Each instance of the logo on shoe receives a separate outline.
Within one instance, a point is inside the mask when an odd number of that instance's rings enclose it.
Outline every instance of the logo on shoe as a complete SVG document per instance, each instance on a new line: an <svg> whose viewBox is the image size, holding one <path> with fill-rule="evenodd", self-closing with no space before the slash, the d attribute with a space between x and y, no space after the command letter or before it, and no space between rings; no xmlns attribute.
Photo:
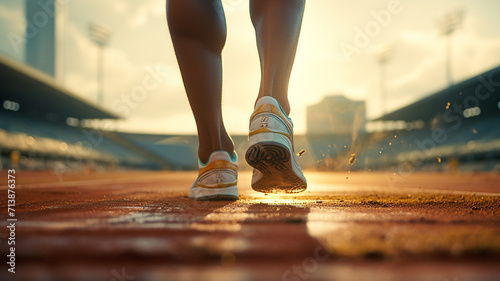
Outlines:
<svg viewBox="0 0 500 281"><path fill-rule="evenodd" d="M261 128L266 127L268 127L269 123L268 125L269 117L265 116L261 118Z"/></svg>
<svg viewBox="0 0 500 281"><path fill-rule="evenodd" d="M223 182L224 180L224 178L222 174L221 173L217 173L216 176L216 182L217 184Z"/></svg>

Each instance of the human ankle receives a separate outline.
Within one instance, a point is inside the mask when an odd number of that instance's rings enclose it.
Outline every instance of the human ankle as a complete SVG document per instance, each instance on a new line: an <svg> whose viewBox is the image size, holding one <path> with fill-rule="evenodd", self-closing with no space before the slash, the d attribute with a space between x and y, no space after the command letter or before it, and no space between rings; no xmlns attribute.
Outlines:
<svg viewBox="0 0 500 281"><path fill-rule="evenodd" d="M290 107L289 101L287 97L271 95L272 94L265 94L263 95L259 95L256 102L261 98L265 96L269 96L272 97L277 100L285 114L288 116L289 115L291 110Z"/></svg>
<svg viewBox="0 0 500 281"><path fill-rule="evenodd" d="M200 144L198 150L198 156L201 162L204 163L208 162L210 156L213 152L220 151L225 151L232 157L233 157L234 149L234 145L230 137L228 136L223 140L217 141L215 146L213 143L204 143L200 141Z"/></svg>

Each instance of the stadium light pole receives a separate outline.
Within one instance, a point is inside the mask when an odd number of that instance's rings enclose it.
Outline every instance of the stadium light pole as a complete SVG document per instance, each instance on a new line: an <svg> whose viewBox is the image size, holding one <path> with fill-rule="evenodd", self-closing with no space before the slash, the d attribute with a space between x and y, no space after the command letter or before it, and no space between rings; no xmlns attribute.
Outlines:
<svg viewBox="0 0 500 281"><path fill-rule="evenodd" d="M445 52L446 58L446 75L448 84L450 87L453 83L451 64L452 46L451 36L457 28L461 26L463 20L464 14L464 10L461 8L454 11L445 14L439 21L439 26L441 35L445 37L446 41L446 48Z"/></svg>
<svg viewBox="0 0 500 281"><path fill-rule="evenodd" d="M377 53L377 61L379 65L380 69L380 100L382 116L386 113L386 104L387 88L386 67L387 63L390 59L392 54L392 46L388 45L380 48L380 49Z"/></svg>
<svg viewBox="0 0 500 281"><path fill-rule="evenodd" d="M89 23L89 35L91 40L99 47L98 58L98 69L97 73L98 89L98 93L97 102L102 105L104 101L104 49L109 42L112 32L110 28L103 25L94 23Z"/></svg>

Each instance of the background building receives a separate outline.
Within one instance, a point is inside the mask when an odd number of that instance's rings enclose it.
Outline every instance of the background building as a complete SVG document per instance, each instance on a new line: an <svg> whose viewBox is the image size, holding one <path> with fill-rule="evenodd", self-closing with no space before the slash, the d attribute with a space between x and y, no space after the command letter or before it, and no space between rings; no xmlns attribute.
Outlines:
<svg viewBox="0 0 500 281"><path fill-rule="evenodd" d="M47 1L36 0L32 1L25 1L26 25L26 31L25 38L26 42L25 53L25 60L27 64L55 78L56 68L56 13L55 0L45 0Z"/></svg>
<svg viewBox="0 0 500 281"><path fill-rule="evenodd" d="M351 100L342 95L336 95L332 96L326 96L320 103L307 107L307 134L314 135L350 135L354 132L364 131L366 120L366 109L364 101L357 101Z"/></svg>

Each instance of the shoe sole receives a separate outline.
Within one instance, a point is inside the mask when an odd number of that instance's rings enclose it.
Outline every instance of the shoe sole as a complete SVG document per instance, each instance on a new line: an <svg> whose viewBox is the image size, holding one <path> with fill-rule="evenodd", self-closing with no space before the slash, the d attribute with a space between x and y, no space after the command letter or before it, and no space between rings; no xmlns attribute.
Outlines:
<svg viewBox="0 0 500 281"><path fill-rule="evenodd" d="M267 142L263 143L257 143L249 147L246 152L245 158L249 165L258 170L263 174L263 178L252 184L252 188L256 191L266 193L298 193L307 189L307 183L295 173L292 162L292 156L289 149L285 146L276 142Z"/></svg>
<svg viewBox="0 0 500 281"><path fill-rule="evenodd" d="M226 187L228 188L214 189L198 187L195 187L190 190L189 198L201 201L235 201L239 199L238 194L237 186Z"/></svg>

